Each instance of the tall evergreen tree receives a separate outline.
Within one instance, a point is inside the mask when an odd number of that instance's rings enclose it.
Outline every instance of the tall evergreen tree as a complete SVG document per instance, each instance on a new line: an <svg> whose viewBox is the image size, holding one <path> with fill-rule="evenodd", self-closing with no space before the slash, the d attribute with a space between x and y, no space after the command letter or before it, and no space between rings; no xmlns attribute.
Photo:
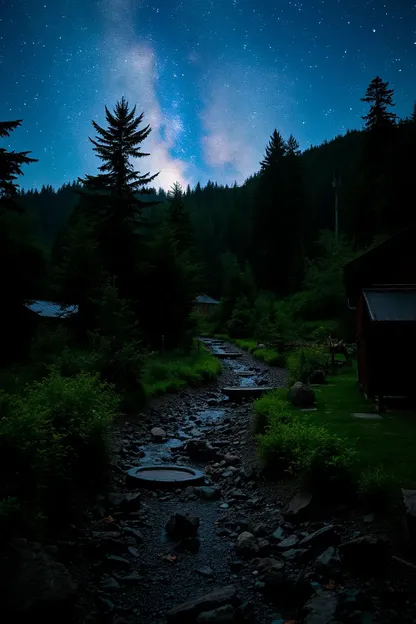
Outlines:
<svg viewBox="0 0 416 624"><path fill-rule="evenodd" d="M0 209L9 209L21 211L19 204L14 200L18 194L19 185L16 182L18 176L23 175L22 169L22 165L37 162L37 159L29 157L30 151L20 152L10 152L5 149L0 147ZM0 121L0 138L5 138L10 136L11 132L22 124L22 120L17 120L13 121Z"/></svg>
<svg viewBox="0 0 416 624"><path fill-rule="evenodd" d="M286 152L287 147L283 138L281 134L275 129L270 138L269 144L266 146L265 155L264 159L260 162L261 168L261 172L269 172L274 166L279 164Z"/></svg>
<svg viewBox="0 0 416 624"><path fill-rule="evenodd" d="M143 202L142 195L153 193L152 189L146 187L158 174L141 174L135 170L130 158L143 158L150 154L141 151L140 146L152 131L149 125L139 129L144 117L144 112L137 116L135 106L130 110L127 100L123 97L117 103L113 114L105 107L108 126L106 130L93 121L93 126L97 133L96 140L90 138L94 150L102 162L98 175L87 175L79 180L86 188L82 191L85 197L84 208L95 214L99 232L99 238L106 267L117 280L117 287L122 298L131 298L137 290L137 279L135 268L138 260L139 242L138 237L139 229L142 224L142 212L144 207L155 205L156 201Z"/></svg>
<svg viewBox="0 0 416 624"><path fill-rule="evenodd" d="M369 83L365 96L360 100L370 104L370 109L367 115L364 116L365 126L367 130L375 130L392 126L396 123L397 116L388 109L395 106L393 100L394 90L389 88L389 83L383 81L378 75Z"/></svg>
<svg viewBox="0 0 416 624"><path fill-rule="evenodd" d="M178 247L179 252L189 251L192 244L192 227L190 218L187 210L184 204L182 188L178 182L175 182L168 194L169 203L168 208L168 220L172 228Z"/></svg>

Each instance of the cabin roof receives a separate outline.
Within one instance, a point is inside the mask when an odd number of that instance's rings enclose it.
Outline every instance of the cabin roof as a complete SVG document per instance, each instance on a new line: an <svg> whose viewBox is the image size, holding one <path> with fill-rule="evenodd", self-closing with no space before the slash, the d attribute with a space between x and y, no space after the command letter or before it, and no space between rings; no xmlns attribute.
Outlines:
<svg viewBox="0 0 416 624"><path fill-rule="evenodd" d="M78 305L66 305L54 302L42 300L37 300L25 303L25 306L30 310L38 315L43 317L54 318L67 318L78 312Z"/></svg>
<svg viewBox="0 0 416 624"><path fill-rule="evenodd" d="M416 289L369 289L363 290L363 295L369 311L371 321L378 322L416 322Z"/></svg>
<svg viewBox="0 0 416 624"><path fill-rule="evenodd" d="M220 302L206 295L200 295L196 297L195 302L195 303L204 304L209 304L218 305L219 303Z"/></svg>

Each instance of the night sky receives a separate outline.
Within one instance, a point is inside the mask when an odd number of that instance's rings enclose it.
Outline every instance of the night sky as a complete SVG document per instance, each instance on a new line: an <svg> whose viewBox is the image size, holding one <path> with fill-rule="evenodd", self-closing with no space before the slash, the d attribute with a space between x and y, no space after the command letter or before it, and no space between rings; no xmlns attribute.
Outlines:
<svg viewBox="0 0 416 624"><path fill-rule="evenodd" d="M353 128L360 128L367 106L360 101L371 79L378 74L395 89L396 112L401 118L410 114L416 95L416 4L414 0L232 0L53 0L0 0L0 120L24 119L24 124L5 141L8 148L30 151L40 161L25 168L21 186L60 185L87 173L95 173L98 162L87 136L94 136L91 120L104 124L104 104L111 108L122 94L141 111L154 130L142 147L152 155L140 162L141 173L162 171L155 183L167 189L175 180L192 185L212 179L220 183L241 182L257 170L269 137L275 127L287 138L292 131L304 149Z"/></svg>

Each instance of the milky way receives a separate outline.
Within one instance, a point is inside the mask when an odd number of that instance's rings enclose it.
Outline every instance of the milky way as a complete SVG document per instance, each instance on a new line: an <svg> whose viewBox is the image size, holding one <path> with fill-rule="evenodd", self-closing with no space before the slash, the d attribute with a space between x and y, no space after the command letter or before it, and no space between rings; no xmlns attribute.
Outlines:
<svg viewBox="0 0 416 624"><path fill-rule="evenodd" d="M143 173L160 171L159 184L167 189L175 180L192 185L212 179L220 183L240 182L256 171L269 137L275 127L287 137L292 132L304 148L361 126L366 105L359 101L371 79L378 74L395 89L396 113L402 117L409 115L416 95L416 4L409 0L368 1L326 0L289 1L271 0L140 0L0 0L0 120L22 118L24 123L5 143L13 149L30 149L39 162L26 168L23 186L59 185L96 170L97 162L87 137L92 135L91 119L104 124L104 106L112 107L122 94L143 113L154 130L143 147L152 155L139 163Z"/></svg>

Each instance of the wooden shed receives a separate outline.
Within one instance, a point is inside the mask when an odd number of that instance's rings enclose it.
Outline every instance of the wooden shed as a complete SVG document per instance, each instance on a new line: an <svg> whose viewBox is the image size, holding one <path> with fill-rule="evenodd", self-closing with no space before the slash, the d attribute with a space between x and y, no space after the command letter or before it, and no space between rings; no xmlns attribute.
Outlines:
<svg viewBox="0 0 416 624"><path fill-rule="evenodd" d="M200 295L196 297L193 303L193 306L196 311L202 315L207 316L219 305L219 301L216 300L209 296L205 295Z"/></svg>
<svg viewBox="0 0 416 624"><path fill-rule="evenodd" d="M349 263L343 268L349 308L356 313L356 333L358 372L358 381L364 393L369 397L382 399L393 397L408 398L414 394L416 339L416 228L412 228L390 238Z"/></svg>

